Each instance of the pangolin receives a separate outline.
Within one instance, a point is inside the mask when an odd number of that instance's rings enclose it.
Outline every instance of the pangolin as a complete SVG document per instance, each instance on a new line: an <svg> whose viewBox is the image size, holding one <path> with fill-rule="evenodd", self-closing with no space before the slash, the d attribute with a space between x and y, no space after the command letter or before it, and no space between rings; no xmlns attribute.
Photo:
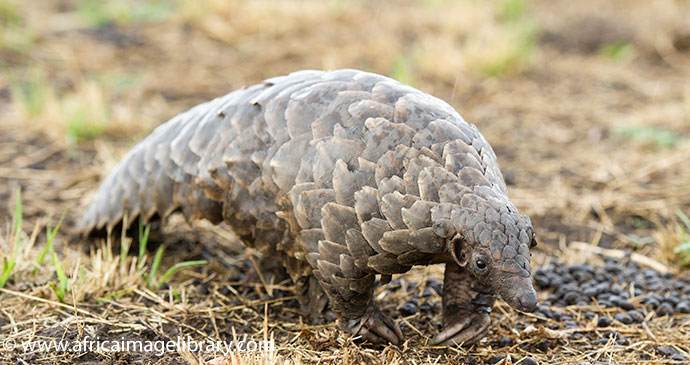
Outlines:
<svg viewBox="0 0 690 365"><path fill-rule="evenodd" d="M530 250L536 243L532 222L511 203L494 151L474 125L467 123L448 103L386 77L357 70L316 71L306 70L266 80L194 107L161 125L127 154L101 185L76 227L83 235L104 228L110 231L124 220L163 218L180 209L188 220L204 218L215 224L224 223L248 245L261 249L274 260L279 258L293 281L300 307L307 318L316 319L335 314L340 329L371 342L400 344L404 337L397 323L378 309L372 297L377 282L387 282L393 274L404 273L415 265L446 264L442 299L443 329L432 339L431 344L470 344L487 334L496 293L513 308L530 312L538 305L530 274Z"/></svg>

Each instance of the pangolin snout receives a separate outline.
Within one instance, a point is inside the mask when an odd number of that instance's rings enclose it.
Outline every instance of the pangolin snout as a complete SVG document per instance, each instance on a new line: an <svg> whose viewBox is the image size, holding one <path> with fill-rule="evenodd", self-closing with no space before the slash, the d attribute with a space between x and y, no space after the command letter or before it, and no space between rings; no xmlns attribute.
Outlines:
<svg viewBox="0 0 690 365"><path fill-rule="evenodd" d="M521 296L518 300L519 306L517 309L525 312L531 312L535 310L538 304L537 297L535 290L532 288Z"/></svg>
<svg viewBox="0 0 690 365"><path fill-rule="evenodd" d="M537 295L529 276L525 277L515 275L508 278L500 283L497 291L503 300L516 309L525 312L531 312L535 310L538 304Z"/></svg>

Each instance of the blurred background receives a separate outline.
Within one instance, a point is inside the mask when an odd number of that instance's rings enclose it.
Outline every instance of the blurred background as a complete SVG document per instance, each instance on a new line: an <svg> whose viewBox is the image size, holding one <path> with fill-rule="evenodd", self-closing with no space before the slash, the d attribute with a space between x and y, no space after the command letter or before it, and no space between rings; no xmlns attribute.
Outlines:
<svg viewBox="0 0 690 365"><path fill-rule="evenodd" d="M678 273L690 262L690 105L690 1L684 0L502 0L490 1L468 0L331 0L157 0L0 0L0 238L0 251L10 252L15 246L17 189L22 188L23 234L42 243L44 226L67 209L65 226L70 226L101 180L127 151L159 124L197 104L267 78L303 69L355 68L386 75L447 101L469 122L477 125L496 151L514 204L532 218L539 239L535 267L553 258L568 264L582 259L575 247L598 247L638 253ZM101 286L74 294L77 302L129 287L128 275L104 278ZM33 286L36 295L54 298L43 280ZM65 256L66 267L79 262L78 250ZM18 265L15 271L30 270L33 264ZM214 277L221 285L229 276Z"/></svg>
<svg viewBox="0 0 690 365"><path fill-rule="evenodd" d="M27 205L28 214L56 213L81 201L125 151L159 124L194 105L269 77L303 69L357 68L390 76L449 102L470 122L476 124L494 147L516 205L533 218L543 243L599 240L601 245L630 247L665 261L676 261L678 212L690 213L690 143L690 1L544 1L516 0L324 1L128 0L108 1L86 0L0 0L0 173L0 193L3 201L8 201L17 184L25 185L25 198L42 203Z"/></svg>

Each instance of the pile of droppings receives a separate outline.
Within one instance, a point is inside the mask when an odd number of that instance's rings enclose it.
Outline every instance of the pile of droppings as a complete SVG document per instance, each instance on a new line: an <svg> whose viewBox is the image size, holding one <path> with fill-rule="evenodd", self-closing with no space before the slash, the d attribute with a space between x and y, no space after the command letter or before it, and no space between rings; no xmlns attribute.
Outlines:
<svg viewBox="0 0 690 365"><path fill-rule="evenodd" d="M607 330L608 327L640 324L656 317L680 315L676 320L682 322L687 321L690 317L684 315L690 313L690 277L678 277L669 273L664 274L649 268L643 267L632 261L623 262L612 258L604 257L604 265L579 264L568 266L553 262L534 272L534 279L537 289L551 292L541 303L535 314L562 323L562 328L571 329L582 327L566 312L548 309L555 307L580 306L585 307L594 305L601 308L615 308L606 315L590 310L583 312L584 320L589 321L595 320L604 336L597 337L581 332L572 332L568 340L575 341L586 339L594 346L603 346L612 341L618 346L627 346L631 344L630 339L613 330ZM659 346L654 348L658 354L674 362L687 362L686 356L670 346ZM645 360L648 354L640 354L640 359Z"/></svg>
<svg viewBox="0 0 690 365"><path fill-rule="evenodd" d="M546 354L562 346L588 343L592 345L590 353L585 353L583 364L596 364L603 360L596 349L607 346L628 347L638 340L620 327L628 326L642 328L644 322L651 323L661 317L670 318L681 323L690 320L690 278L661 273L628 260L619 260L602 256L603 266L587 263L568 266L554 261L536 270L533 276L536 288L543 299L532 317L521 317L509 326L514 333L523 331L530 326L544 326L564 333L567 337L535 339L526 342L513 335L489 336L481 346L490 346L497 350L509 351L517 347L525 353ZM399 278L384 286L379 298L394 295L401 299L397 307L388 309L394 317L416 318L414 324L427 334L441 330L441 300L443 285L439 279L431 278L417 282ZM688 361L687 355L673 347L660 344L651 346L652 352L675 363ZM500 364L507 363L506 356L498 354L487 358L468 356L464 361L469 364L478 363ZM521 364L537 363L532 356L509 360ZM640 353L639 360L651 360L648 354ZM400 321L401 329L409 331L406 321ZM494 327L504 325L494 319Z"/></svg>
<svg viewBox="0 0 690 365"><path fill-rule="evenodd" d="M553 291L546 300L542 301L542 306L559 306L578 305L583 306L594 304L608 308L617 307L627 312L618 314L616 319L625 324L642 322L646 311L655 311L658 316L690 313L690 277L679 278L669 273L663 274L649 268L641 268L634 262L620 263L617 259L605 258L605 266L596 266L585 264L567 266L551 263L533 273L537 289ZM553 314L543 308L539 310L546 318L552 318Z"/></svg>

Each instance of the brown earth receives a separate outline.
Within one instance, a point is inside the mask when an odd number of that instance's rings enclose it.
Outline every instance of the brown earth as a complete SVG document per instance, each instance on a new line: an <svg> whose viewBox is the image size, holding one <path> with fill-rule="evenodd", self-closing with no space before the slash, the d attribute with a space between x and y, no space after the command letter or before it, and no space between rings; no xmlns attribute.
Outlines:
<svg viewBox="0 0 690 365"><path fill-rule="evenodd" d="M83 338L85 333L103 339L172 339L188 335L197 339L274 338L278 351L259 358L242 354L243 362L376 362L407 363L488 361L496 355L509 355L515 362L528 355L543 363L672 361L655 349L669 345L688 357L688 316L650 317L644 325L613 325L632 339L631 345L597 344L560 337L561 324L518 313L499 301L492 330L484 341L470 348L431 348L425 341L439 329L440 311L402 316L397 309L415 294L423 293L427 278L440 278L440 268L420 268L402 276L406 281L378 290L381 307L399 321L409 342L400 347L375 348L355 345L329 325L304 326L288 283L248 284L242 280L251 269L252 252L244 252L230 233L198 223L191 231L181 219L173 220L157 243L167 243L162 268L186 260L207 259L210 264L181 272L159 290L147 288L139 272L130 268L137 246L124 266L119 265L119 251L97 241L81 242L67 233L99 182L125 152L156 125L198 103L271 76L306 68L329 69L349 67L390 75L449 102L470 122L476 124L496 150L513 202L533 220L539 239L534 267L554 259L571 264L588 259L587 253L573 248L579 242L643 254L677 275L687 275L672 248L679 244L677 211L690 212L690 3L683 1L640 2L505 1L501 2L407 1L304 2L282 1L125 2L129 9L110 2L47 0L38 8L10 0L0 0L0 144L0 255L9 257L17 235L36 245L22 250L11 278L0 294L0 339ZM48 353L0 350L0 362L57 363L150 363L207 362L218 354L127 352ZM46 241L45 226L51 216L54 223L66 208L66 219L54 242L74 287L60 303L48 284L58 282L51 260L34 271L34 263ZM611 309L571 307L554 309L572 314L584 333L604 334L580 314L587 309L611 315ZM12 235L12 217L17 188L22 188L24 234ZM437 306L440 298L436 292L419 300ZM514 331L518 324L536 326L537 332ZM500 346L503 337L511 337L513 346Z"/></svg>

